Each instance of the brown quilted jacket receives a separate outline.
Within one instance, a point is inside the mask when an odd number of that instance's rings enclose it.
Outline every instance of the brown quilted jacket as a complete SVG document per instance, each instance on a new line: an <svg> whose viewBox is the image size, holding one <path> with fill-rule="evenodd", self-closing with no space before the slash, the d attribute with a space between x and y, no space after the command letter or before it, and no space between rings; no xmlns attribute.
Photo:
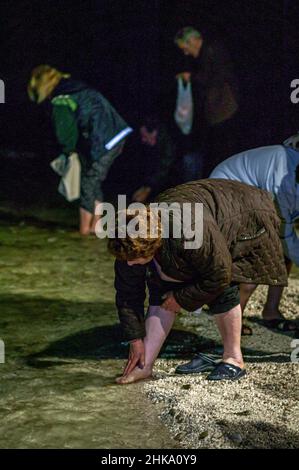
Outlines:
<svg viewBox="0 0 299 470"><path fill-rule="evenodd" d="M226 287L232 282L277 285L287 285L287 276L279 233L280 220L277 215L270 194L262 190L237 182L218 180L204 180L188 183L166 191L157 197L158 202L202 202L204 206L204 235L202 247L197 250L182 250L182 239L165 239L161 253L161 263L163 272L172 277L185 281L195 280L190 286L177 292L175 296L178 303L191 311L212 300Z"/></svg>
<svg viewBox="0 0 299 470"><path fill-rule="evenodd" d="M174 292L176 300L183 308L192 311L214 300L232 282L287 286L287 276L279 233L280 220L277 215L270 194L262 190L234 181L216 179L191 182L168 190L159 195L156 201L169 203L200 202L204 204L203 245L198 249L184 249L184 239L170 238L164 239L159 255L159 262L164 273L173 278L184 281L184 286ZM142 286L145 266L132 266L116 261L116 276L115 286L117 291L116 301L126 340L144 336L143 313L144 294Z"/></svg>

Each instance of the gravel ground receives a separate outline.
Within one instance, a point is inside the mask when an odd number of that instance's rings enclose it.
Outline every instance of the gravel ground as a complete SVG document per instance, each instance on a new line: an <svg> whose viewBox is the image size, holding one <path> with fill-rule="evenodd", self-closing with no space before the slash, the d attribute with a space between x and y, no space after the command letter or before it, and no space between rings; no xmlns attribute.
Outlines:
<svg viewBox="0 0 299 470"><path fill-rule="evenodd" d="M253 328L254 333L252 337L246 337L242 340L248 376L238 382L212 383L205 379L206 374L190 376L174 376L175 367L183 361L159 359L156 365L154 380L144 384L146 394L158 406L160 417L176 440L184 447L189 448L299 448L299 365L290 361L292 335L275 333L265 328L260 324L261 312L266 293L266 288L260 287L254 295L247 310L248 322ZM221 352L219 339L212 318L206 314L196 315L182 315L179 323L212 343L209 352L216 356ZM287 318L299 319L299 280L291 279L289 287L285 292L281 305L281 310Z"/></svg>

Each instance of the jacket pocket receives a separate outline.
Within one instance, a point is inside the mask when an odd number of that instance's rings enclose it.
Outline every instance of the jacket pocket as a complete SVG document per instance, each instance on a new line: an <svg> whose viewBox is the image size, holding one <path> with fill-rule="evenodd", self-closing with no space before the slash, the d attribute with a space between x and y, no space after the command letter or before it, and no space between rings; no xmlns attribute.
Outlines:
<svg viewBox="0 0 299 470"><path fill-rule="evenodd" d="M250 240L254 240L258 238L266 232L266 231L265 227L263 227L258 230L258 231L253 234L249 234L243 233L238 236L237 241L238 242L246 241Z"/></svg>
<svg viewBox="0 0 299 470"><path fill-rule="evenodd" d="M234 262L248 257L256 257L259 252L260 257L264 247L268 244L268 240L269 234L265 227L261 227L263 228L258 229L253 233L246 233L246 232L239 234L235 242L231 248L231 254Z"/></svg>

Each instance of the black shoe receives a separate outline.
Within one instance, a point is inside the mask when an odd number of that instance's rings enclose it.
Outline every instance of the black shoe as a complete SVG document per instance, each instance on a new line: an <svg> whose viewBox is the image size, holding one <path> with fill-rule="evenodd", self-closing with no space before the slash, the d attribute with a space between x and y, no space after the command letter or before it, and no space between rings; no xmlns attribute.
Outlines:
<svg viewBox="0 0 299 470"><path fill-rule="evenodd" d="M200 373L208 371L214 370L216 365L217 365L217 362L212 359L208 356L202 353L200 353L194 357L190 362L178 366L175 371L176 374L191 374Z"/></svg>
<svg viewBox="0 0 299 470"><path fill-rule="evenodd" d="M213 371L208 375L207 380L219 380L217 381L224 380L237 380L245 376L246 374L246 370L232 364L222 362L217 365L216 366Z"/></svg>

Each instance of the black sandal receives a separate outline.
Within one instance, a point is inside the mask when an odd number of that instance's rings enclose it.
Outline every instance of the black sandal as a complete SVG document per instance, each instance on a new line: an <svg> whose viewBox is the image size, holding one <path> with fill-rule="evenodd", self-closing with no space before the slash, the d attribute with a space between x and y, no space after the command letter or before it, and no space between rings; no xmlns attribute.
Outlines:
<svg viewBox="0 0 299 470"><path fill-rule="evenodd" d="M230 381L238 380L246 375L246 370L232 364L228 363L220 362L215 368L208 376L207 379L210 380L219 380L217 381L224 380L232 380Z"/></svg>
<svg viewBox="0 0 299 470"><path fill-rule="evenodd" d="M217 362L210 357L202 353L199 353L189 362L185 364L178 365L175 371L176 374L189 374L200 373L213 370L216 366Z"/></svg>
<svg viewBox="0 0 299 470"><path fill-rule="evenodd" d="M262 325L269 329L276 331L287 332L294 332L299 329L297 325L294 321L285 319L284 317L281 318L269 320L264 320L262 321ZM294 328L291 327L294 326Z"/></svg>

